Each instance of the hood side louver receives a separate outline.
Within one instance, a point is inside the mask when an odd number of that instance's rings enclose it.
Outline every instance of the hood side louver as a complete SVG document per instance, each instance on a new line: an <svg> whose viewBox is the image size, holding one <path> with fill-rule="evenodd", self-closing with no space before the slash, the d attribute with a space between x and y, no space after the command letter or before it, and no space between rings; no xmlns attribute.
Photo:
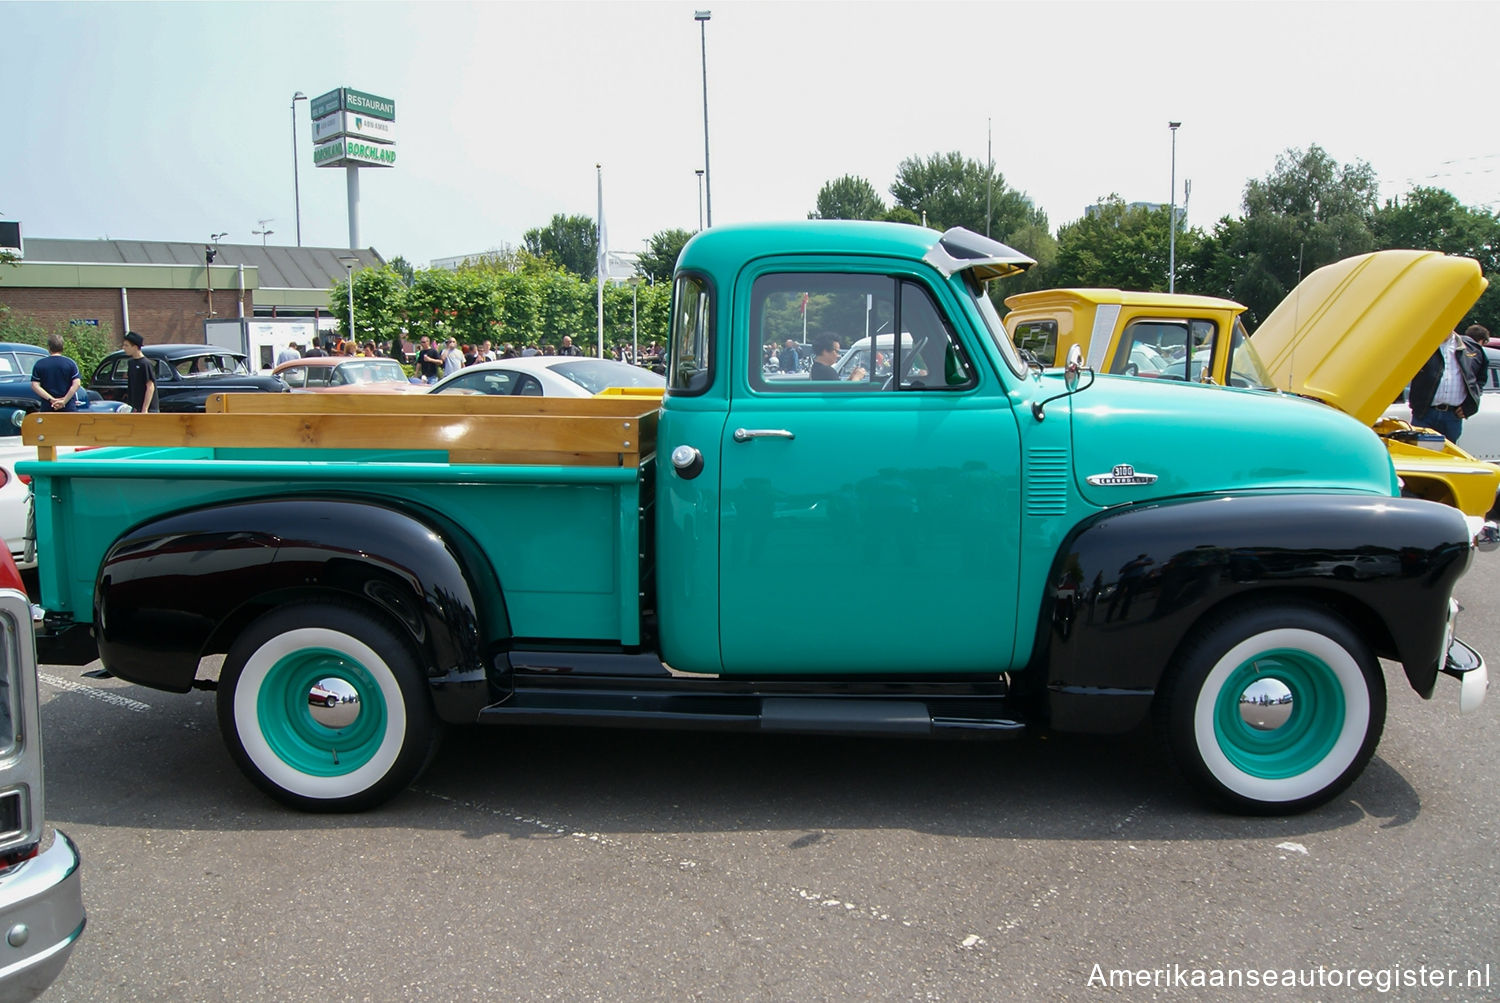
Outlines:
<svg viewBox="0 0 1500 1003"><path fill-rule="evenodd" d="M1068 452L1060 448L1036 448L1027 452L1024 480L1024 504L1026 515L1037 517L1064 515L1067 510L1068 482L1070 474Z"/></svg>

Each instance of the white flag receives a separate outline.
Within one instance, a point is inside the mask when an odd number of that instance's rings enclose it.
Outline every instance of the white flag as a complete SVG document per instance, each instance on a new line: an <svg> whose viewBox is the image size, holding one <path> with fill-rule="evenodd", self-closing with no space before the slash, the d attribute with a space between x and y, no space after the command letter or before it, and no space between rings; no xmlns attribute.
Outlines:
<svg viewBox="0 0 1500 1003"><path fill-rule="evenodd" d="M603 311L604 285L608 276L607 259L607 241L603 209L602 186L602 165L596 164L598 183L598 215L597 219L598 247L596 292L597 298L597 353L600 358L604 358L604 315Z"/></svg>

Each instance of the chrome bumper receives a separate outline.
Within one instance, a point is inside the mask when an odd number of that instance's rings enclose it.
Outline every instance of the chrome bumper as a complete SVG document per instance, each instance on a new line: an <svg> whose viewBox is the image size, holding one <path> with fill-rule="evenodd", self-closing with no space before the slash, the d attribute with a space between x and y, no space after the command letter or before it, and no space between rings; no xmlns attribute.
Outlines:
<svg viewBox="0 0 1500 1003"><path fill-rule="evenodd" d="M53 844L43 853L18 865L0 877L0 927L5 939L0 945L0 1003L18 1003L35 999L58 977L86 923L81 893L80 857L75 846L65 834L57 830Z"/></svg>
<svg viewBox="0 0 1500 1003"><path fill-rule="evenodd" d="M1488 687L1487 667L1481 655L1456 637L1451 640L1441 671L1460 680L1460 712L1467 713L1476 710L1484 701Z"/></svg>

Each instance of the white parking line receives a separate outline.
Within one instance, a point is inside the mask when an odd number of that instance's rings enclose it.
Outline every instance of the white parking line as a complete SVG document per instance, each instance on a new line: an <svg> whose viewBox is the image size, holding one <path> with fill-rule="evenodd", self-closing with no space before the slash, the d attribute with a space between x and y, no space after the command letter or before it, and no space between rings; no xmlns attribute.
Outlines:
<svg viewBox="0 0 1500 1003"><path fill-rule="evenodd" d="M91 686L47 673L38 673L38 679L57 689L78 693L133 712L144 713L151 709L150 705L118 694L111 691Z"/></svg>

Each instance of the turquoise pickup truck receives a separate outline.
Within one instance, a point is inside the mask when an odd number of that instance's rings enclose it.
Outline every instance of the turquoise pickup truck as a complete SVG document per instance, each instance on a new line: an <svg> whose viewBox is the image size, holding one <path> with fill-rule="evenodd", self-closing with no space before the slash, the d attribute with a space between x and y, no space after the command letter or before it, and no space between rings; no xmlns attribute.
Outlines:
<svg viewBox="0 0 1500 1003"><path fill-rule="evenodd" d="M1152 720L1188 782L1213 803L1246 813L1295 813L1336 797L1366 766L1382 734L1387 696L1379 658L1395 660L1424 699L1450 675L1465 711L1480 705L1488 682L1483 659L1455 638L1453 587L1481 546L1455 508L1401 496L1389 455L1371 429L1320 402L1247 390L1030 368L1008 336L985 288L1032 265L1024 255L977 234L889 224L821 222L713 228L692 239L677 261L665 396L604 395L590 400L221 396L204 415L31 416L22 432L40 456L17 467L33 478L42 593L40 649L48 662L102 661L117 677L170 691L213 688L228 752L251 781L280 801L307 810L363 810L404 789L428 762L443 724L535 724L1004 739L1035 729L1120 733ZM863 339L874 364L841 373L826 364L795 380L762 369L762 345L805 340L824 361ZM199 661L224 652L217 677Z"/></svg>

